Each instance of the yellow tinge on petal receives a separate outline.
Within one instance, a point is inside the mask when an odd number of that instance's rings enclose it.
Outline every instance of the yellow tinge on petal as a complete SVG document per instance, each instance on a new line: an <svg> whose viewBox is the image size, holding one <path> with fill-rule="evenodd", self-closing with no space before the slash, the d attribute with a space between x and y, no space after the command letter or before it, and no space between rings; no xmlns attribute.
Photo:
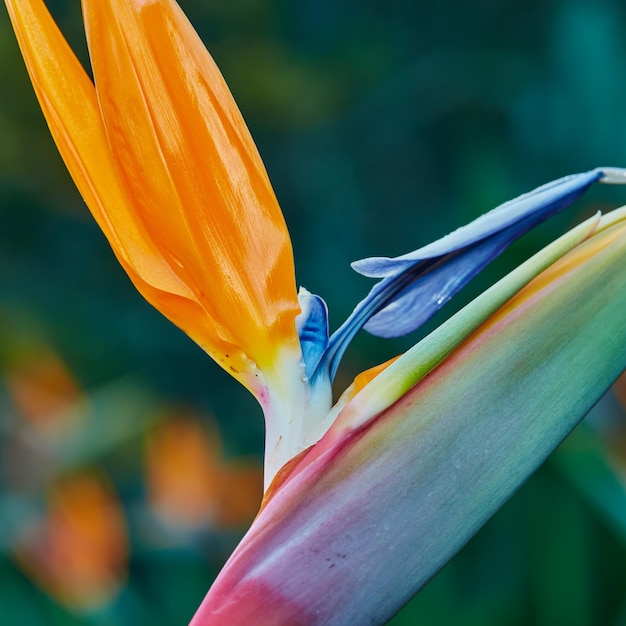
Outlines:
<svg viewBox="0 0 626 626"><path fill-rule="evenodd" d="M294 319L298 311L291 246L286 226L261 161L240 114L215 64L177 5L170 1L102 0L84 2L88 36L97 90L61 35L41 0L5 0L36 92L55 141L78 188L130 278L144 296L243 383L254 388L249 361L254 361L263 369L271 369L281 347L298 347Z"/></svg>

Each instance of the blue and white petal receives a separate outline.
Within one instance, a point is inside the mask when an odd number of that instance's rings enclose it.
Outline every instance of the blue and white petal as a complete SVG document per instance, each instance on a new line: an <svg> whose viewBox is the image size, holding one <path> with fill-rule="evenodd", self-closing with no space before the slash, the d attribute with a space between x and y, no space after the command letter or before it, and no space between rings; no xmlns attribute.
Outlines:
<svg viewBox="0 0 626 626"><path fill-rule="evenodd" d="M322 356L327 349L329 338L327 305L321 297L311 293L301 286L298 295L301 312L296 318L296 328L300 341L306 376L312 378Z"/></svg>

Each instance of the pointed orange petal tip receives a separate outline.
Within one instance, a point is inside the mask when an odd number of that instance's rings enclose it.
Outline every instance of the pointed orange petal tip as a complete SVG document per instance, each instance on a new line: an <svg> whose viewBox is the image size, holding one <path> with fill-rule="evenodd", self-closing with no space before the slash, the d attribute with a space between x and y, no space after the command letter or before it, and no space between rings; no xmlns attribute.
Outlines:
<svg viewBox="0 0 626 626"><path fill-rule="evenodd" d="M263 373L276 367L277 356L287 345L295 353L299 351L294 319L298 312L292 252L287 228L255 145L217 67L177 4L171 1L87 0L83 3L95 88L56 26L42 0L5 0L31 79L52 134L73 179L132 281L147 299L249 388L259 389L257 365Z"/></svg>
<svg viewBox="0 0 626 626"><path fill-rule="evenodd" d="M398 355L378 365L363 371L356 376L352 384L343 394L340 400L341 404L346 404L364 388L368 384L383 371L397 360L402 355Z"/></svg>

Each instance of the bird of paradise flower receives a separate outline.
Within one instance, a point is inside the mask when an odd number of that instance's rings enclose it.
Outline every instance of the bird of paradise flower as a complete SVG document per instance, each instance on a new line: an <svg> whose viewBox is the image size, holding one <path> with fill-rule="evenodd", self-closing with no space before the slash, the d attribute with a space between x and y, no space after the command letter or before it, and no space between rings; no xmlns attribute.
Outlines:
<svg viewBox="0 0 626 626"><path fill-rule="evenodd" d="M576 200L594 182L626 182L624 170L600 168L554 181L503 205L439 241L398 258L370 258L353 264L358 272L380 280L339 329L329 335L326 306L320 297L296 288L290 237L258 153L220 72L174 0L82 0L95 85L90 81L40 0L5 0L36 92L55 141L80 192L138 291L256 396L266 417L265 496L258 516L201 604L192 624L382 624L417 592L559 443L626 366L624 310L626 303L626 209L591 218L527 261L398 358L359 375L333 407L331 387L341 357L360 328L384 337L406 334L421 325L514 240Z"/></svg>

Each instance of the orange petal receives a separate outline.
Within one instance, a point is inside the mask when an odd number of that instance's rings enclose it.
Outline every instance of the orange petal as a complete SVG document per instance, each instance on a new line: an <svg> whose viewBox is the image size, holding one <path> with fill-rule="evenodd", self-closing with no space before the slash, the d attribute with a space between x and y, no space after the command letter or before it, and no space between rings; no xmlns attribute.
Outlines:
<svg viewBox="0 0 626 626"><path fill-rule="evenodd" d="M185 296L191 296L191 292L164 261L160 253L148 238L133 209L133 205L123 185L111 154L99 111L94 86L66 42L41 0L5 0L34 88L56 144L81 194L110 242L120 261L132 277L137 276L154 288Z"/></svg>
<svg viewBox="0 0 626 626"><path fill-rule="evenodd" d="M126 189L110 150L102 121L94 87L57 27L41 0L5 0L37 97L57 146L80 192L111 245L118 259L139 291L154 305L209 352L213 346L211 331L213 324L197 302L190 288L178 277L149 236L135 211L133 203Z"/></svg>
<svg viewBox="0 0 626 626"><path fill-rule="evenodd" d="M238 346L262 368L273 363L278 346L297 343L294 319L298 311L291 246L287 228L258 153L224 80L202 43L176 3L168 0L83 0L85 19L98 97L111 149L142 221L168 261L193 291L214 322L217 339Z"/></svg>
<svg viewBox="0 0 626 626"><path fill-rule="evenodd" d="M94 86L62 36L41 0L5 0L30 76L52 134L75 183L130 278L146 299L189 335L235 377L252 389L257 386L250 360L267 367L282 345L298 346L293 320L297 310L290 243L286 227L257 153L238 112L215 66L177 7L168 4L151 7L155 23L172 22L174 49L156 51L173 58L146 58L155 52L147 46L138 51L146 67L164 62L171 71L163 75L175 92L194 70L192 61L185 65L180 59L202 57L203 66L198 69L198 82L206 91L184 92L184 141L178 147L186 152L177 164L165 160L160 168L155 166L154 148L160 150L160 129L169 120L134 120L142 108L125 110L123 115L139 129L152 130L156 136L147 139L146 153L128 151L123 139L112 150L104 124ZM143 15L141 8L129 3L116 8L133 28L139 24L134 8ZM111 36L104 30L103 37L119 51L121 31L111 19ZM229 135L209 135L210 147L204 152L196 144L222 123ZM132 97L137 96L138 83L122 75L120 82ZM128 69L130 51L121 50L122 57L109 64ZM204 120L206 102L214 97L212 116ZM92 46L92 53L97 60L108 46ZM117 104L131 106L123 92ZM169 96L162 99L166 108L173 103ZM100 72L105 78L111 67ZM171 176L178 176L173 188Z"/></svg>

